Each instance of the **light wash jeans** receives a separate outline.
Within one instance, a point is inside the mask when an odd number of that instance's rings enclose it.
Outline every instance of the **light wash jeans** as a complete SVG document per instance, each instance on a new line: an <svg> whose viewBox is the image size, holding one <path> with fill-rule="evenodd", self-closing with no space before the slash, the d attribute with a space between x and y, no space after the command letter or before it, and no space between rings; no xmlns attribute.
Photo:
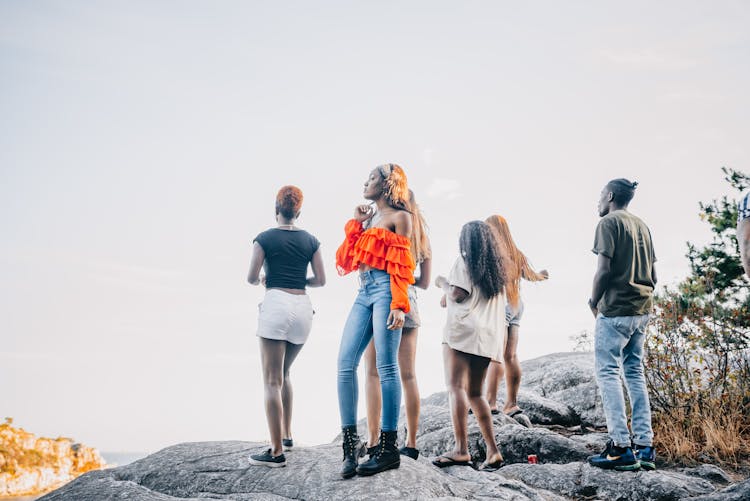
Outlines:
<svg viewBox="0 0 750 501"><path fill-rule="evenodd" d="M345 325L338 357L338 393L340 413L342 427L356 424L357 419L358 386L357 369L363 353L370 341L374 337L376 356L376 365L380 381L382 397L381 431L397 431L401 392L401 387L398 360L398 352L402 330L388 330L386 326L391 304L390 275L383 270L370 270L360 275L360 289Z"/></svg>
<svg viewBox="0 0 750 501"><path fill-rule="evenodd" d="M650 315L609 317L599 314L596 319L595 336L595 356L596 376L602 400L609 435L614 444L621 447L631 447L631 438L627 423L625 401L622 389L621 374L624 378L632 409L632 436L634 445L652 446L653 440L650 405L642 363L646 328Z"/></svg>

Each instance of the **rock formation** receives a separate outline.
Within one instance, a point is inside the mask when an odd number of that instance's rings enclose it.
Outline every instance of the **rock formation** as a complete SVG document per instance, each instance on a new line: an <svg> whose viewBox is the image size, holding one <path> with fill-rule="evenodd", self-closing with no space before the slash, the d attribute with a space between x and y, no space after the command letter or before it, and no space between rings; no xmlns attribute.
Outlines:
<svg viewBox="0 0 750 501"><path fill-rule="evenodd" d="M340 440L321 446L296 448L287 454L287 467L274 469L250 466L246 457L266 444L240 442L211 442L178 444L123 467L88 473L42 499L48 501L126 499L148 501L214 499L253 500L451 499L556 500L568 499L663 500L693 499L702 501L750 499L750 480L733 484L731 478L717 466L705 465L695 468L668 468L657 462L657 471L622 472L606 471L590 467L585 461L588 455L600 452L606 440L605 434L595 429L604 422L593 376L591 354L554 354L524 363L524 389L519 402L536 425L530 429L503 415L495 416L495 431L502 452L509 464L495 472L483 472L460 466L438 469L430 463L430 458L451 449L453 440L446 393L439 393L424 399L417 443L423 455L416 461L403 457L400 468L371 477L343 480L338 476L341 458ZM470 450L476 462L484 459L484 447L475 419L469 416ZM536 454L540 464L527 464L527 454Z"/></svg>
<svg viewBox="0 0 750 501"><path fill-rule="evenodd" d="M9 419L4 424L0 424L0 496L16 496L37 494L59 486L86 472L102 468L107 465L96 450L79 444L68 438L40 438L20 428L13 427Z"/></svg>

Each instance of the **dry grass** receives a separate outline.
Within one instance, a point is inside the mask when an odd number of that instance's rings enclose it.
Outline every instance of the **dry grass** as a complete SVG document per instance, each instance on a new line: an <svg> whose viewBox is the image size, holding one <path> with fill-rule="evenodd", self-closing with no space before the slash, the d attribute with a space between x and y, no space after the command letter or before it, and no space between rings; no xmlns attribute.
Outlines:
<svg viewBox="0 0 750 501"><path fill-rule="evenodd" d="M730 409L715 406L715 412L701 413L695 410L689 413L679 410L668 413L658 413L654 415L655 446L667 462L689 465L698 463L709 462L736 469L746 467L750 458L750 417L739 408Z"/></svg>

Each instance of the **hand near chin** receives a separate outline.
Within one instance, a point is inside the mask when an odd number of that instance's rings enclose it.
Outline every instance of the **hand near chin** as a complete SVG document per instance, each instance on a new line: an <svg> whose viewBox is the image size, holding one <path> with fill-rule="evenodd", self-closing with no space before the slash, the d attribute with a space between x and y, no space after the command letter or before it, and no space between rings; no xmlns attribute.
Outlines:
<svg viewBox="0 0 750 501"><path fill-rule="evenodd" d="M362 223L368 220L374 215L374 211L371 205L366 204L362 204L357 206L354 211L354 219Z"/></svg>

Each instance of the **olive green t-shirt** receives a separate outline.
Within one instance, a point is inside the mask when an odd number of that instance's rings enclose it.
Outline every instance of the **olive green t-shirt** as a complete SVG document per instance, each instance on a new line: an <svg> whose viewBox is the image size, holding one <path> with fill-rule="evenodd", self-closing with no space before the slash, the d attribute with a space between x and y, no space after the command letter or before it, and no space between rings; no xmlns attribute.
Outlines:
<svg viewBox="0 0 750 501"><path fill-rule="evenodd" d="M654 253L650 231L644 222L636 216L624 210L616 210L603 217L597 225L593 250L594 254L601 254L611 259L610 274L607 289L598 304L598 310L606 317L642 315L651 312L653 305L652 299L654 288L652 269L656 258Z"/></svg>

